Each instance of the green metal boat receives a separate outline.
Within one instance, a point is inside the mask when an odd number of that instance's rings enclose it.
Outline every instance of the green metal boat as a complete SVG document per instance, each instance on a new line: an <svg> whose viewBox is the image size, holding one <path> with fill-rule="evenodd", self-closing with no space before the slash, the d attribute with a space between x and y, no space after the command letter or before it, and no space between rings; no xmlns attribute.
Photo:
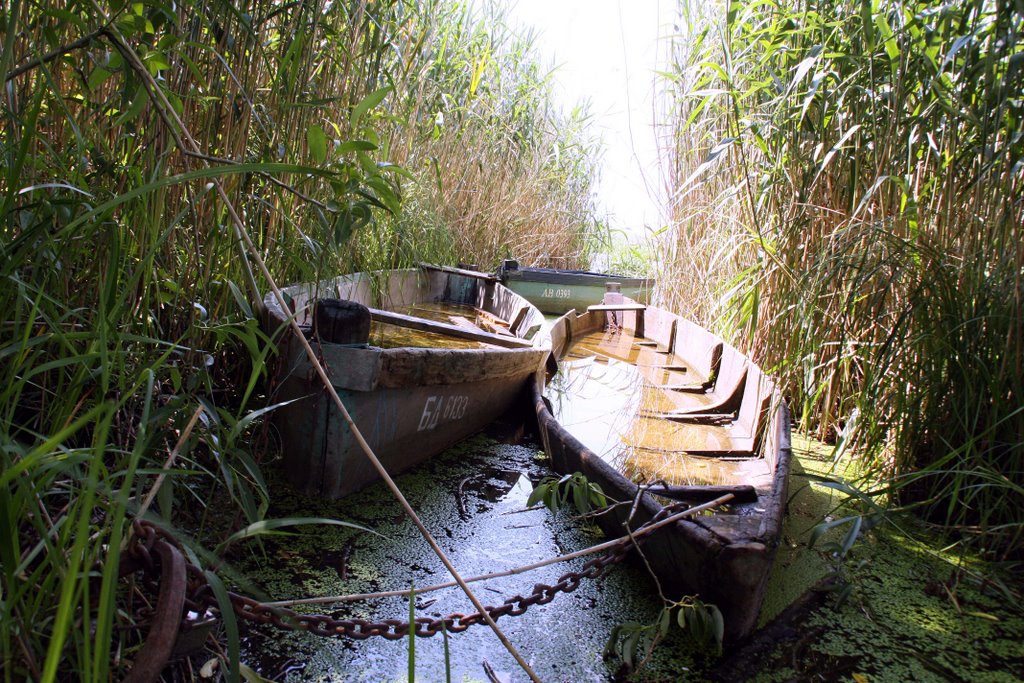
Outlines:
<svg viewBox="0 0 1024 683"><path fill-rule="evenodd" d="M606 291L608 283L618 283L621 294L629 299L648 304L654 284L654 279L624 276L580 270L570 270L524 267L520 267L517 261L506 258L498 272L498 277L506 287L527 299L544 313L559 315L572 310L585 311L588 306L600 303Z"/></svg>

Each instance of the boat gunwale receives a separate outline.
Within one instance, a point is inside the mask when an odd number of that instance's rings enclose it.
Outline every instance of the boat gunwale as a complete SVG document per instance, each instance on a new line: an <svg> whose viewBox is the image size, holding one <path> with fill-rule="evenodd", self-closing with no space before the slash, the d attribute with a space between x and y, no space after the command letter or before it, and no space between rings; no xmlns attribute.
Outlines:
<svg viewBox="0 0 1024 683"><path fill-rule="evenodd" d="M389 305L381 302L371 306L366 302L339 296L339 287L346 283L358 285L365 279L374 277L413 276L421 277L425 271L433 271L444 277L471 277L457 272L452 269L423 264L420 268L396 269L388 271L361 271L342 275L314 283L296 283L281 288L282 293L291 300L298 291L305 295L306 304L301 308L286 312L272 292L267 294L264 298L268 327L286 326L291 318L303 315L298 325L308 339L312 340L312 303L323 296L308 296L313 292L325 292L343 300L353 301L371 309L379 309L385 312L394 312ZM518 313L533 308L537 314L533 317L543 319L543 314L532 302L504 285L499 281L487 282L488 287L499 288L505 292L504 296L519 301L514 310ZM463 350L468 351L533 350L527 347L516 349L497 346L484 341L490 347L477 349L453 349L446 347L419 347L411 346L380 348L384 351L425 348L450 351ZM533 340L534 348L545 348L537 345L541 338L537 334L538 324L520 327L510 332L511 336L524 341ZM496 311L467 304L500 319L505 320ZM431 322L428 318L413 315L409 317ZM416 299L414 303L426 303L425 299ZM443 331L433 332L443 336ZM514 320L507 320L511 326ZM327 345L332 342L320 342Z"/></svg>
<svg viewBox="0 0 1024 683"><path fill-rule="evenodd" d="M654 278L634 276L625 276L587 271L582 271L524 267L513 270L501 270L501 278L503 279L552 284L562 284L582 286L604 287L606 283L611 282L619 283L623 288L652 288L654 284Z"/></svg>
<svg viewBox="0 0 1024 683"><path fill-rule="evenodd" d="M522 325L512 336L517 339L534 342L532 346L504 347L483 341L478 348L429 347L411 346L382 347L371 345L351 345L315 340L311 324L313 292L337 296L342 285L359 286L368 278L398 275L410 279L423 277L424 269L399 269L391 271L356 272L313 283L298 283L282 288L286 295L300 294L305 301L298 311L286 314L272 292L265 297L268 328L284 330L282 346L295 345L291 332L286 329L289 317L301 315L300 329L306 338L317 345L327 360L327 374L336 387L366 393L377 389L424 385L450 385L490 379L512 378L521 379L531 376L548 356L550 349L536 332L537 325ZM542 314L531 302L496 281L485 286L497 289L503 300L512 302L512 311L534 310L526 317L542 319ZM304 354L295 348L292 362L305 363ZM437 270L439 279L462 276ZM488 308L479 308L497 317L501 316ZM415 304L430 301L426 298L416 298ZM485 297L488 302L494 301L493 290L491 296ZM423 284L416 280L417 291ZM428 322L427 318L409 316ZM365 305L363 301L349 299ZM440 331L432 333L444 336Z"/></svg>

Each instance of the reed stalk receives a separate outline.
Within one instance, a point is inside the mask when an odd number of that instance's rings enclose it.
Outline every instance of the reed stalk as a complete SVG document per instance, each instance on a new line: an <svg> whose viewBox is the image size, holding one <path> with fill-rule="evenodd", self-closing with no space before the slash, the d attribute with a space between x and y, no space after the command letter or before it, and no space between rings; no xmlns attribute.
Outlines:
<svg viewBox="0 0 1024 683"><path fill-rule="evenodd" d="M1024 87L1019 36L1024 19L1009 3L831 2L722 3L711 8L681 3L688 38L677 41L665 117L671 134L664 154L675 226L663 250L674 287L667 298L737 340L780 377L802 427L845 448L855 448L874 475L897 478L899 501L923 503L929 519L987 537L989 548L1019 549L1024 531L1020 493L1024 475L1021 318L1024 208L1019 96Z"/></svg>
<svg viewBox="0 0 1024 683"><path fill-rule="evenodd" d="M105 680L122 677L140 647L134 608L118 575L118 554L133 515L145 513L210 547L226 547L234 531L263 523L271 496L261 470L277 457L272 432L256 429L268 411L267 369L276 345L259 327L257 294L268 283L247 271L229 208L234 206L275 281L309 281L362 267L406 266L416 260L495 262L541 223L553 225L548 250L571 254L588 222L586 202L567 203L562 178L588 182L585 154L568 155L562 165L551 162L553 146L585 148L585 133L559 125L538 67L519 77L512 64L534 60L528 43L517 43L505 28L489 26L458 2L228 3L212 0L135 3L68 0L48 4L13 0L2 11L0 135L0 330L0 655L3 680ZM175 144L185 128L195 136L198 149ZM196 555L218 566L221 560L195 546ZM510 224L510 215L529 212L533 220ZM237 660L237 624L227 650ZM448 120L435 137L437 113Z"/></svg>

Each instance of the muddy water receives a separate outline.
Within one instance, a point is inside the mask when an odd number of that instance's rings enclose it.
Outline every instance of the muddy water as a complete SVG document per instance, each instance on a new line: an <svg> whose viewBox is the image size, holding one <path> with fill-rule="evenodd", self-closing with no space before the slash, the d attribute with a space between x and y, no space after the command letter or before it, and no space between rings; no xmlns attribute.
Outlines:
<svg viewBox="0 0 1024 683"><path fill-rule="evenodd" d="M534 482L549 474L535 447L502 445L479 436L397 478L398 484L456 566L467 576L513 568L590 546L604 540L597 530L565 514L553 515L545 509L523 511ZM273 599L407 589L412 583L420 587L449 580L447 573L383 486L377 485L333 504L279 492L273 516L324 516L354 521L373 528L379 535L337 527L319 527L288 538L266 541L264 554L255 553L242 564ZM600 656L613 626L628 621L651 623L661 607L651 580L636 566L622 564L598 582L587 580L572 594L561 594L549 604L531 607L524 616L500 618L498 624L545 681L609 681L621 664ZM300 633L282 633L266 626L248 630L243 659L265 676L280 681L405 681L409 642L376 638L364 641L327 640ZM517 681L528 680L488 627L479 625L449 637L451 681L487 681L483 662ZM566 571L581 569L586 558L518 575L472 584L483 603L495 605L516 594L528 595L536 583L555 584ZM400 597L368 603L309 608L341 617L408 619L408 601ZM423 681L445 681L444 639L438 637L416 640L416 678ZM466 597L456 587L417 597L417 617L436 617L473 610ZM691 666L683 647L660 648L649 663L645 675L673 679Z"/></svg>
<svg viewBox="0 0 1024 683"><path fill-rule="evenodd" d="M468 349L484 348L489 345L477 342L459 339L442 334L420 331L388 324L374 322L371 326L369 344L383 348L413 347L426 348L438 347ZM413 305L393 308L393 312L417 317L432 321L464 326L468 328L474 327L481 331L486 331L478 309L468 305L447 303L421 303Z"/></svg>
<svg viewBox="0 0 1024 683"><path fill-rule="evenodd" d="M770 476L766 462L756 458L705 457L683 452L688 450L727 451L732 447L727 424L678 423L657 416L675 410L699 408L703 395L669 388L691 386L701 381L683 359L657 350L649 340L634 338L629 332L594 332L576 342L546 391L556 419L586 446L636 482L663 479L672 484L691 485L755 483Z"/></svg>

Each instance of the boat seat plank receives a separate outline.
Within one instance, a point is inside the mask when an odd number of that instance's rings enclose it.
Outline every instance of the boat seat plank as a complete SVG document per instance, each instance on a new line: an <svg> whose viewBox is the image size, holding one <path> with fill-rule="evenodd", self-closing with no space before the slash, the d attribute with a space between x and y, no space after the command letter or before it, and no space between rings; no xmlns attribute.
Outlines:
<svg viewBox="0 0 1024 683"><path fill-rule="evenodd" d="M522 326L526 320L529 309L527 306L523 306L517 313L509 325L509 331L513 334L518 334Z"/></svg>
<svg viewBox="0 0 1024 683"><path fill-rule="evenodd" d="M645 490L649 493L676 500L683 500L697 502L706 502L727 494L733 494L733 502L740 503L756 502L758 498L757 492L754 486L749 484L729 485L709 485L697 486L671 485L663 483L651 486Z"/></svg>
<svg viewBox="0 0 1024 683"><path fill-rule="evenodd" d="M677 417L689 414L698 414L709 413L726 414L735 413L741 404L746 386L750 365L746 358L731 347L726 347L715 378L711 381L694 382L684 386L663 386L658 388L672 391L675 395L670 399L675 406L665 418Z"/></svg>
<svg viewBox="0 0 1024 683"><path fill-rule="evenodd" d="M490 282L496 282L499 280L495 274L453 267L431 264L423 262L415 264L420 268L426 270L431 270L484 280Z"/></svg>
<svg viewBox="0 0 1024 683"><path fill-rule="evenodd" d="M644 311L647 309L647 305L636 303L622 303L620 304L597 304L588 306L587 311L590 312L605 312L628 311Z"/></svg>
<svg viewBox="0 0 1024 683"><path fill-rule="evenodd" d="M509 323L503 319L486 311L478 310L478 321L480 326L486 331L501 335L510 336L517 336L510 329Z"/></svg>
<svg viewBox="0 0 1024 683"><path fill-rule="evenodd" d="M700 384L653 384L652 386L657 389L666 391L683 392L702 394L708 393L706 387Z"/></svg>
<svg viewBox="0 0 1024 683"><path fill-rule="evenodd" d="M483 330L496 334L507 336L512 336L508 329L500 324L485 319L481 319L480 324Z"/></svg>
<svg viewBox="0 0 1024 683"><path fill-rule="evenodd" d="M475 323L464 316L458 315L450 315L448 317L452 324L460 328L480 332L487 332L483 328L479 327Z"/></svg>
<svg viewBox="0 0 1024 683"><path fill-rule="evenodd" d="M478 310L477 313L479 319L483 322L493 326L502 328L507 331L510 326L509 322L494 314L483 310Z"/></svg>
<svg viewBox="0 0 1024 683"><path fill-rule="evenodd" d="M373 320L380 323L390 324L420 331L441 334L456 338L486 343L507 348L532 348L532 342L513 337L472 330L455 325L438 322L378 309L370 308L370 312Z"/></svg>

